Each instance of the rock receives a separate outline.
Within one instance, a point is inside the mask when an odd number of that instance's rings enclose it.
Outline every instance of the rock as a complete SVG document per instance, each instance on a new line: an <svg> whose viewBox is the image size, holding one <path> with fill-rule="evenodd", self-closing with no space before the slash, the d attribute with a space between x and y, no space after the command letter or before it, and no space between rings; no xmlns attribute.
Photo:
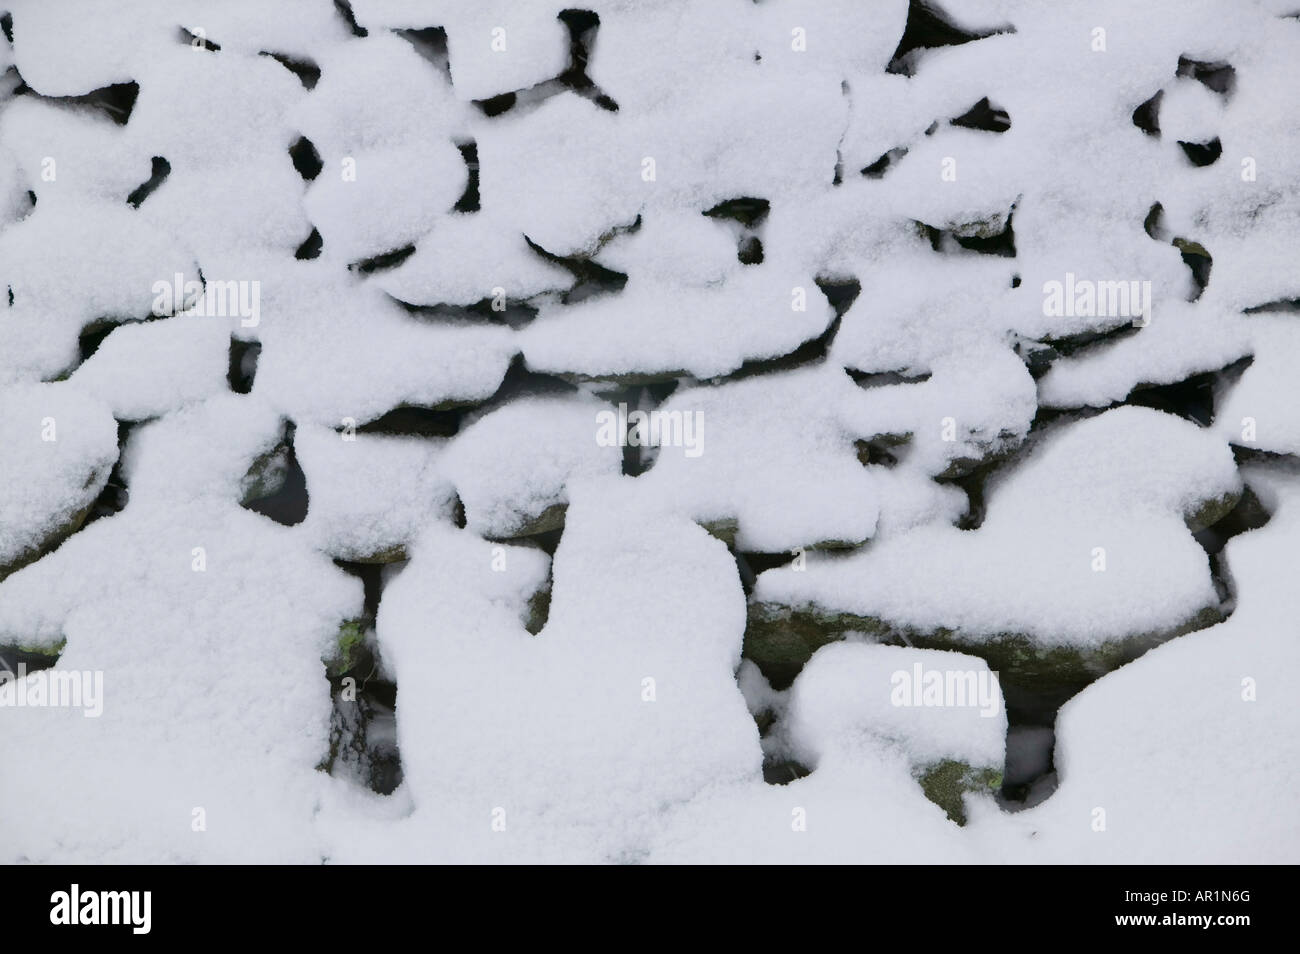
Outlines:
<svg viewBox="0 0 1300 954"><path fill-rule="evenodd" d="M984 659L991 669L999 673L1008 709L1022 715L1052 713L1060 704L1092 682L1172 638L1220 623L1225 617L1217 607L1204 607L1173 628L1156 633L1137 633L1111 639L1096 646L1046 646L1027 634L1003 633L985 637L965 636L954 630L940 628L926 632L893 624L877 618L822 610L813 606L795 607L751 601L742 655L754 661L776 689L788 686L816 650L853 632L865 633L882 643L965 653Z"/></svg>
<svg viewBox="0 0 1300 954"><path fill-rule="evenodd" d="M977 768L956 760L943 760L918 770L916 777L927 799L944 810L950 820L963 827L966 822L964 797L967 793L986 794L1001 789L1003 778L1002 773L996 769L987 767Z"/></svg>
<svg viewBox="0 0 1300 954"><path fill-rule="evenodd" d="M289 443L282 440L269 450L255 458L241 482L241 506L247 506L255 501L272 496L283 488L289 472Z"/></svg>
<svg viewBox="0 0 1300 954"><path fill-rule="evenodd" d="M705 521L700 524L708 533L725 543L728 547L734 549L739 526L738 520L733 517L726 517Z"/></svg>
<svg viewBox="0 0 1300 954"><path fill-rule="evenodd" d="M355 618L346 620L340 624L336 640L335 652L325 660L327 675L334 679L358 667L365 653L365 626L363 620Z"/></svg>

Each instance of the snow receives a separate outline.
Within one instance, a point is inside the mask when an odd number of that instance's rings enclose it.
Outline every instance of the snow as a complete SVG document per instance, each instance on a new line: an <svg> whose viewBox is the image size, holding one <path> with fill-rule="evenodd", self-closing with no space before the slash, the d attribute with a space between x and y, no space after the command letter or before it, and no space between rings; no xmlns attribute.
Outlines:
<svg viewBox="0 0 1300 954"><path fill-rule="evenodd" d="M260 272L262 318L254 333L263 345L255 388L293 420L339 427L347 417L360 426L401 404L428 407L484 400L497 390L516 348L509 330L498 326L433 325L406 313L378 288L318 260L314 262L289 262ZM365 368L383 369L375 374L364 373Z"/></svg>
<svg viewBox="0 0 1300 954"><path fill-rule="evenodd" d="M1002 766L1006 721L1000 694L983 660L961 654L858 643L838 643L821 648L807 664L792 688L788 728L794 753L809 765L819 765L829 760L852 760L864 746L899 747L914 765L927 765L951 758L975 766ZM928 673L975 673L974 685L990 690L977 706L975 693L957 705L921 705L921 699L898 691L911 688L915 666L921 666L922 682Z"/></svg>
<svg viewBox="0 0 1300 954"><path fill-rule="evenodd" d="M435 147L366 153L355 157L357 177L354 182L325 172L308 188L303 205L324 240L328 256L341 260L341 264L358 261L411 244L423 235L431 218L451 208L465 188L466 172L459 151L448 141ZM410 170L420 170L420 175L413 183Z"/></svg>
<svg viewBox="0 0 1300 954"><path fill-rule="evenodd" d="M1216 371L1253 351L1247 326L1229 313L1198 303L1171 302L1163 306L1159 318L1137 334L1056 362L1039 383L1040 402L1046 407L1069 408L1085 406L1106 407L1125 398L1137 386L1175 383L1202 372Z"/></svg>
<svg viewBox="0 0 1300 954"><path fill-rule="evenodd" d="M522 234L512 233L506 217L486 209L472 215L453 215L442 218L432 230L420 236L415 253L398 267L375 276L374 282L399 301L414 305L471 305L502 293L508 299L520 300L567 288L572 284L571 274L547 262L530 249Z"/></svg>
<svg viewBox="0 0 1300 954"><path fill-rule="evenodd" d="M1267 863L1293 857L1295 826L1283 810L1297 781L1295 709L1277 683L1300 662L1292 632L1296 598L1287 568L1293 564L1299 502L1292 473L1261 468L1244 469L1247 481L1278 507L1268 526L1228 543L1228 555L1239 590L1240 607L1228 622L1168 643L1095 683L1062 708L1057 728L1056 762L1062 785L1044 804L1022 814L985 822L997 831L999 856L1027 862L1137 862L1155 855L1179 864L1210 856L1228 863ZM1097 808L1104 810L1104 831L1094 830Z"/></svg>
<svg viewBox="0 0 1300 954"><path fill-rule="evenodd" d="M745 361L777 357L822 334L832 318L831 309L808 274L750 271L735 274L720 290L714 287L671 286L670 308L666 302L663 287L640 281L634 272L619 297L595 296L569 307L544 301L538 320L520 334L521 346L530 367L549 372L567 371L591 378L616 377L636 372L676 376L685 373L701 379L719 376L739 369ZM791 306L801 298L807 301L804 311ZM743 313L748 321L738 324L737 313Z"/></svg>
<svg viewBox="0 0 1300 954"><path fill-rule="evenodd" d="M58 668L103 673L103 714L91 719L72 709L5 708L4 760L11 761L32 745L49 755L42 771L5 774L0 791L6 822L6 857L49 863L91 857L107 861L320 861L311 831L311 807L321 785L313 770L327 739L329 699L321 661L340 620L359 613L362 587L288 530L236 506L237 483L258 441L250 398L225 395L146 426L130 441L127 479L132 498L126 511L88 526L48 557L9 577L0 598L0 642L47 646L66 639ZM193 828L195 808L204 810L206 831ZM81 811L88 793L95 793L96 812ZM113 447L111 420L105 412L108 449Z"/></svg>
<svg viewBox="0 0 1300 954"><path fill-rule="evenodd" d="M321 426L303 426L295 430L294 449L307 481L310 507L302 529L317 548L337 558L347 560L367 560L412 544L425 523L447 519L451 513L453 489L438 467L447 445L444 440L341 432Z"/></svg>
<svg viewBox="0 0 1300 954"><path fill-rule="evenodd" d="M738 520L737 547L743 551L777 552L828 541L859 543L873 535L880 507L873 479L855 455L853 438L870 436L870 428L854 430L854 422L837 408L852 408L851 400L861 400L851 379L841 371L828 368L749 378L714 388L699 387L677 392L659 410L666 414L696 415L702 426L702 453L690 457L687 447L662 447L652 470L642 478L655 493L703 521L729 517ZM798 507L789 504L792 487L806 488L808 498Z"/></svg>
<svg viewBox="0 0 1300 954"><path fill-rule="evenodd" d="M377 629L401 684L422 684L428 690L399 697L399 739L414 805L403 825L371 833L382 845L345 839L346 816L327 820L338 859L391 858L498 859L518 857L624 859L642 851L663 806L687 800L719 779L756 777L760 758L756 730L734 685L745 608L724 546L687 521L662 514L625 493L629 479L615 477L577 484L554 565L554 592L548 623L535 638L525 631L521 617L527 597L544 582L548 560L535 548L503 547L504 569L494 569L493 546L466 532L433 527L419 540L409 566L385 589ZM494 691L486 694L474 674L491 671ZM599 573L604 585L594 592L588 582ZM490 827L498 808L504 831ZM624 614L627 605L640 605L641 612ZM643 588L653 578L655 593Z"/></svg>
<svg viewBox="0 0 1300 954"><path fill-rule="evenodd" d="M1298 389L1297 379L1286 357L1300 341L1300 329L1295 328L1293 316L1271 317L1260 315L1251 318L1253 362L1243 374L1237 387L1227 394L1215 423L1215 430L1233 444L1276 453L1293 454L1300 450L1300 421L1295 412Z"/></svg>
<svg viewBox="0 0 1300 954"><path fill-rule="evenodd" d="M24 190L30 186L49 207L61 202L83 203L90 197L120 200L148 176L150 158L129 140L125 131L105 116L86 112L72 112L35 97L18 97L0 113L0 135L15 159Z"/></svg>
<svg viewBox="0 0 1300 954"><path fill-rule="evenodd" d="M227 389L229 331L223 323L201 318L184 318L124 324L114 328L91 357L74 371L69 382L106 402L117 420L140 421L161 416L184 405L196 402Z"/></svg>
<svg viewBox="0 0 1300 954"><path fill-rule="evenodd" d="M67 640L59 668L103 673L103 714L91 719L72 709L5 708L4 758L9 762L34 745L47 756L40 771L4 774L0 794L6 818L5 857L49 864L93 857L103 861L320 861L310 819L321 784L312 769L325 747L330 699L320 660L338 619L360 610L360 586L320 556L286 538L286 530L233 506L142 507L133 499L131 514L96 522L50 557L10 578L0 602L0 633L52 641L56 633ZM207 550L206 571L192 571L195 546ZM195 809L202 809L206 830L194 830ZM89 793L94 793L95 812L83 811Z"/></svg>
<svg viewBox="0 0 1300 954"><path fill-rule="evenodd" d="M845 558L811 562L802 574L778 567L759 576L755 599L789 605L814 605L927 631L946 628L973 642L999 634L1023 634L1044 645L1096 646L1105 641L1172 629L1205 608L1218 605L1205 556L1183 523L1200 504L1241 492L1228 444L1188 423L1158 411L1126 407L1060 429L1044 439L1013 473L990 489L987 516L978 531L961 531L945 524L928 524Z"/></svg>
<svg viewBox="0 0 1300 954"><path fill-rule="evenodd" d="M244 476L255 458L273 448L283 436L283 419L269 406L255 396L219 393L204 401L182 408L134 431L123 455L123 470L134 504L146 500L172 501L178 508L211 500L237 502ZM185 456L177 459L178 448Z"/></svg>
<svg viewBox="0 0 1300 954"><path fill-rule="evenodd" d="M490 0L477 4L446 4L441 19L446 30L452 80L458 97L469 100L483 99L528 87L559 74L568 62L568 32L556 16L564 7L559 3L536 3L521 7L506 0Z"/></svg>
<svg viewBox="0 0 1300 954"><path fill-rule="evenodd" d="M441 471L454 486L464 505L467 529L488 538L510 537L541 516L547 508L567 504L566 487L581 479L619 473L622 453L618 446L601 446L597 439L599 414L609 408L601 402L586 398L522 398L483 416L459 434L441 462Z"/></svg>
<svg viewBox="0 0 1300 954"><path fill-rule="evenodd" d="M14 62L26 83L43 96L74 96L117 83L131 82L142 50L168 45L173 39L174 27L166 17L151 16L149 0L134 0L113 9L90 0L75 0L57 7L39 3L14 3Z"/></svg>
<svg viewBox="0 0 1300 954"><path fill-rule="evenodd" d="M0 352L0 381L32 381L52 378L76 364L77 335L86 327L100 321L111 323L150 315L154 297L153 284L181 272L189 282L198 280L194 260L167 235L151 228L126 204L89 200L76 204L40 204L29 216L0 233L0 255L9 271L6 281L14 299L6 315L6 327L12 331L15 345ZM77 242L68 242L68 235L78 235Z"/></svg>
<svg viewBox="0 0 1300 954"><path fill-rule="evenodd" d="M28 556L62 530L89 506L104 487L117 456L117 429L106 405L65 385L34 385L11 388L0 393L0 442L7 450L0 464L0 573L19 558Z"/></svg>
<svg viewBox="0 0 1300 954"><path fill-rule="evenodd" d="M0 51L0 764L0 861L37 863L460 862L679 863L1294 862L1300 841L1291 806L1298 778L1294 571L1300 517L1295 238L1300 233L1299 22L1287 0L1064 4L971 0L926 5L980 40L915 50L891 67L913 5L904 0L590 0L588 20L560 2L366 0L49 2L8 0L14 36ZM16 649L58 657L50 673L102 676L102 714L24 705L4 669ZM306 515L289 526L244 505L255 468L290 442L305 482ZM1051 303L1053 283L1150 283L1150 315ZM401 761L391 792L332 749L346 720ZM987 693L978 705L899 701L927 672L959 676ZM817 650L778 680L761 656L762 625ZM433 434L365 426L395 414L434 422ZM953 123L985 99L1008 128ZM1198 81L1179 61L1231 65L1231 80ZM336 671L359 626L369 668ZM644 446L624 446L630 412L656 425ZM137 83L130 115L96 90ZM737 199L762 212L746 223L717 212ZM1219 143L1212 163L1179 145ZM1133 118L1150 101L1156 130Z"/></svg>

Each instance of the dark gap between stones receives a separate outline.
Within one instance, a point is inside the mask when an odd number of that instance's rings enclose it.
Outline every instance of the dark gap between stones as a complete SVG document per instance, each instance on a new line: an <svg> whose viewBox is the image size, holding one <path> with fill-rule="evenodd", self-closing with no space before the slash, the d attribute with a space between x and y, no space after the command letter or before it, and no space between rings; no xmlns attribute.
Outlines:
<svg viewBox="0 0 1300 954"><path fill-rule="evenodd" d="M1150 208L1143 222L1144 231L1153 239L1162 242L1169 241L1168 231L1163 227L1163 204L1157 201Z"/></svg>
<svg viewBox="0 0 1300 954"><path fill-rule="evenodd" d="M548 395L568 395L578 393L579 389L576 385L557 376L533 371L528 369L523 353L517 353L511 360L503 379L495 393L474 410L486 411L503 406L521 398Z"/></svg>
<svg viewBox="0 0 1300 954"><path fill-rule="evenodd" d="M1283 299L1248 307L1243 310L1243 314L1251 315L1267 313L1276 313L1291 314L1300 313L1300 298L1293 299Z"/></svg>
<svg viewBox="0 0 1300 954"><path fill-rule="evenodd" d="M500 115L509 110L515 105L518 96L513 92L508 92L482 100L472 101L488 118Z"/></svg>
<svg viewBox="0 0 1300 954"><path fill-rule="evenodd" d="M1193 166L1202 167L1213 164L1222 155L1222 147L1220 138L1216 137L1212 140L1205 143L1188 142L1179 140L1178 143L1187 158Z"/></svg>
<svg viewBox="0 0 1300 954"><path fill-rule="evenodd" d="M957 117L950 120L950 125L1002 134L1011 128L1010 116L1005 110L991 105L989 98L985 97L974 104L968 111Z"/></svg>
<svg viewBox="0 0 1300 954"><path fill-rule="evenodd" d="M755 265L760 264L764 261L763 247L760 239L756 236L751 235L742 238L738 246L737 257L740 263L746 265Z"/></svg>
<svg viewBox="0 0 1300 954"><path fill-rule="evenodd" d="M480 211L480 169L477 145L474 139L456 144L465 162L467 170L467 182L465 190L453 207L454 211L462 213L470 213Z"/></svg>
<svg viewBox="0 0 1300 954"><path fill-rule="evenodd" d="M296 427L292 421L287 421L282 439L276 446L253 462L245 478L246 486L241 504L246 509L266 517L284 526L293 526L302 522L308 514L309 497L305 475L297 459L293 443Z"/></svg>
<svg viewBox="0 0 1300 954"><path fill-rule="evenodd" d="M217 52L221 50L221 46L205 37L201 37L184 27L178 27L178 40L185 45L195 48L200 48L210 52Z"/></svg>
<svg viewBox="0 0 1300 954"><path fill-rule="evenodd" d="M323 248L323 238L319 230L313 227L312 232L297 249L294 256L296 260L313 260L319 257Z"/></svg>
<svg viewBox="0 0 1300 954"><path fill-rule="evenodd" d="M351 264L347 268L369 275L375 272L395 268L416 252L416 248L413 243Z"/></svg>
<svg viewBox="0 0 1300 954"><path fill-rule="evenodd" d="M931 0L910 0L905 30L885 72L910 76L914 75L920 53L927 49L962 44L994 35L1000 32L1014 32L1014 28L994 29L977 32L964 29L956 25L942 8Z"/></svg>
<svg viewBox="0 0 1300 954"><path fill-rule="evenodd" d="M139 84L133 80L96 89L87 94L75 96L54 97L38 94L23 82L13 91L13 95L31 95L49 102L74 106L85 106L102 111L118 125L126 125L133 109L139 93Z"/></svg>
<svg viewBox="0 0 1300 954"><path fill-rule="evenodd" d="M866 466L879 466L887 469L897 466L900 460L896 451L910 443L911 435L905 434L881 434L868 439L858 439L853 442L859 462Z"/></svg>
<svg viewBox="0 0 1300 954"><path fill-rule="evenodd" d="M421 407L409 405L402 405L388 411L376 418L357 427L357 433L425 437L450 437L458 433L465 408L442 409Z"/></svg>
<svg viewBox="0 0 1300 954"><path fill-rule="evenodd" d="M123 461L128 440L135 428L146 422L132 422L117 420L117 433L118 455L105 486L92 505L78 532L98 519L115 515L125 509L129 501L129 490L123 474Z"/></svg>
<svg viewBox="0 0 1300 954"><path fill-rule="evenodd" d="M525 327L537 317L538 309L527 301L507 298L502 309L493 308L494 300L488 297L469 305L459 305L444 303L417 305L389 296L390 299L400 306L409 314L421 320L436 324L440 323L501 324L516 329Z"/></svg>
<svg viewBox="0 0 1300 954"><path fill-rule="evenodd" d="M1184 379L1166 384L1141 384L1133 388L1124 400L1111 406L1130 405L1146 407L1178 416L1207 428L1214 420L1216 404L1226 389L1236 382L1253 362L1253 356L1244 356L1219 369L1190 375Z"/></svg>
<svg viewBox="0 0 1300 954"><path fill-rule="evenodd" d="M258 55L269 56L292 72L299 80L305 89L312 90L317 84L321 75L321 68L308 58L296 58L284 53L263 51Z"/></svg>
<svg viewBox="0 0 1300 954"><path fill-rule="evenodd" d="M1163 89L1156 92L1153 96L1136 107L1132 115L1132 123L1146 135L1159 138L1160 134L1159 117L1159 110L1163 94Z"/></svg>
<svg viewBox="0 0 1300 954"><path fill-rule="evenodd" d="M744 552L736 550L733 546L732 550L744 592L747 597L752 593L758 575L767 570L788 565L795 559L794 554L786 552L770 553L752 551Z"/></svg>
<svg viewBox="0 0 1300 954"><path fill-rule="evenodd" d="M600 23L599 15L592 11L580 9L565 9L556 16L565 24L570 36L570 63L556 78L564 87L590 100L602 109L616 113L619 108L617 103L605 93L590 78L587 71Z"/></svg>
<svg viewBox="0 0 1300 954"><path fill-rule="evenodd" d="M770 202L765 198L742 196L722 201L701 214L711 218L728 219L739 223L748 230L761 225L768 215L770 210Z"/></svg>
<svg viewBox="0 0 1300 954"><path fill-rule="evenodd" d="M231 336L229 348L227 381L232 393L249 394L253 386L262 346L261 341L247 341Z"/></svg>
<svg viewBox="0 0 1300 954"><path fill-rule="evenodd" d="M569 64L560 74L527 88L503 93L473 102L488 118L497 116L516 108L535 107L551 97L566 91L575 93L591 101L599 108L616 113L619 108L617 102L592 81L587 73L587 69L599 21L598 15L591 11L574 9L560 11L557 18L564 22L570 36Z"/></svg>
<svg viewBox="0 0 1300 954"><path fill-rule="evenodd" d="M868 389L878 387L922 383L929 380L933 375L929 372L911 375L899 371L877 372L866 372L850 368L845 368L846 373L861 387Z"/></svg>
<svg viewBox="0 0 1300 954"><path fill-rule="evenodd" d="M314 144L306 136L300 136L291 145L288 151L294 166L296 170L305 181L313 181L323 169L323 162Z"/></svg>
<svg viewBox="0 0 1300 954"><path fill-rule="evenodd" d="M623 436L621 472L625 476L637 477L649 469L649 464L644 459L644 448L639 445L633 445L627 438L632 430L630 424ZM643 391L641 385L634 385L615 395L611 402L616 406L625 401L630 411L639 408Z"/></svg>
<svg viewBox="0 0 1300 954"><path fill-rule="evenodd" d="M626 284L628 275L605 267L587 257L579 255L562 256L554 254L533 241L529 236L524 235L525 241L532 250L544 259L565 269L575 278L575 284L560 297L563 304L572 304L600 294L618 293Z"/></svg>
<svg viewBox="0 0 1300 954"><path fill-rule="evenodd" d="M876 179L883 178L889 169L905 156L908 151L907 147L897 147L886 152L876 160L861 170L861 174L867 178Z"/></svg>
<svg viewBox="0 0 1300 954"><path fill-rule="evenodd" d="M89 326L79 334L78 345L80 363L84 364L97 350L110 333L117 327L117 323L105 323L99 322Z"/></svg>
<svg viewBox="0 0 1300 954"><path fill-rule="evenodd" d="M1184 55L1179 57L1175 75L1179 77L1187 77L1199 82L1214 92L1229 98L1235 89L1235 68L1225 61L1212 62L1194 60Z"/></svg>
<svg viewBox="0 0 1300 954"><path fill-rule="evenodd" d="M133 208L137 208L165 181L171 170L170 164L164 157L156 156L151 158L151 176L128 195L127 201Z"/></svg>
<svg viewBox="0 0 1300 954"><path fill-rule="evenodd" d="M444 74L447 81L451 81L447 34L443 27L429 27L417 29L393 29L393 33L412 44L418 54Z"/></svg>
<svg viewBox="0 0 1300 954"><path fill-rule="evenodd" d="M346 0L334 0L334 8L346 23L354 37L363 38L368 37L368 29L359 26L350 3Z"/></svg>
<svg viewBox="0 0 1300 954"><path fill-rule="evenodd" d="M765 221L771 206L767 199L745 196L726 200L703 212L706 217L732 222L737 234L737 259L744 265L761 264L764 257L761 239L753 232Z"/></svg>

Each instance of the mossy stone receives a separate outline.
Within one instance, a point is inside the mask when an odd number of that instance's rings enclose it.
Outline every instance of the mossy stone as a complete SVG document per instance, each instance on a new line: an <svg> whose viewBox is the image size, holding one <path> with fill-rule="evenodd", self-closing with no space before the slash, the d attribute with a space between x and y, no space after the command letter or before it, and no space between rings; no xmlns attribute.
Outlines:
<svg viewBox="0 0 1300 954"><path fill-rule="evenodd" d="M548 506L538 514L532 516L522 515L515 528L506 533L489 537L493 542L507 542L554 532L563 529L567 512L567 503L557 503Z"/></svg>
<svg viewBox="0 0 1300 954"><path fill-rule="evenodd" d="M699 525L710 534L723 542L730 548L734 548L739 527L737 518L727 517L703 522Z"/></svg>
<svg viewBox="0 0 1300 954"><path fill-rule="evenodd" d="M758 601L750 603L743 650L777 689L788 686L816 650L853 632L863 632L886 644L958 652L982 658L999 676L1008 707L1048 711L1099 677L1135 659L1166 640L1222 622L1224 616L1217 607L1205 607L1169 629L1151 633L1137 633L1109 640L1095 646L1043 645L1027 634L1009 632L974 638L941 626L928 630L887 622L879 618L825 610L810 604L797 607Z"/></svg>
<svg viewBox="0 0 1300 954"><path fill-rule="evenodd" d="M327 675L333 678L338 677L354 669L360 661L365 643L365 629L363 620L356 618L341 621L337 634L334 653L325 660Z"/></svg>
<svg viewBox="0 0 1300 954"><path fill-rule="evenodd" d="M975 767L957 760L946 759L919 768L914 774L921 786L926 798L944 810L948 818L961 827L967 822L963 797L968 793L989 794L1000 789L1003 782L1003 775L997 768Z"/></svg>
<svg viewBox="0 0 1300 954"><path fill-rule="evenodd" d="M1186 525L1191 532L1196 533L1217 523L1235 508L1242 499L1242 494L1239 492L1226 494L1199 502L1195 509L1184 517Z"/></svg>
<svg viewBox="0 0 1300 954"><path fill-rule="evenodd" d="M241 482L241 505L246 506L256 501L273 495L283 487L287 479L289 471L289 444L282 440L269 450L259 455L250 465Z"/></svg>
<svg viewBox="0 0 1300 954"><path fill-rule="evenodd" d="M56 658L61 655L66 646L67 641L66 636L60 636L53 644L42 644L31 642L0 642L0 651L9 652L25 655L36 655Z"/></svg>
<svg viewBox="0 0 1300 954"><path fill-rule="evenodd" d="M99 493L94 493L85 505L77 510L55 530L35 544L22 552L9 563L0 565L0 580L35 562L56 549L66 539L81 528L94 506ZM99 480L101 471L94 471L83 489L88 489ZM107 482L107 475L102 479Z"/></svg>
<svg viewBox="0 0 1300 954"><path fill-rule="evenodd" d="M532 635L537 635L545 625L548 619L552 592L549 582L544 587L540 589L529 599L525 613L525 629Z"/></svg>
<svg viewBox="0 0 1300 954"><path fill-rule="evenodd" d="M409 556L404 544L398 544L355 559L355 562L369 565L395 563L407 560Z"/></svg>

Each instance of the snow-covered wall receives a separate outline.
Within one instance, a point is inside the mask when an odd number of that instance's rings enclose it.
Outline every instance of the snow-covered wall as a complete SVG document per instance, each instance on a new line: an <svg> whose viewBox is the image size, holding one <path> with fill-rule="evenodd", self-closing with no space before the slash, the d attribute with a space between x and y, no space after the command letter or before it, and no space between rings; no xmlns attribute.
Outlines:
<svg viewBox="0 0 1300 954"><path fill-rule="evenodd" d="M1202 862L1298 860L1300 611L1300 93L1300 7L1292 0L587 0L579 8L544 0L0 0L0 862Z"/></svg>

